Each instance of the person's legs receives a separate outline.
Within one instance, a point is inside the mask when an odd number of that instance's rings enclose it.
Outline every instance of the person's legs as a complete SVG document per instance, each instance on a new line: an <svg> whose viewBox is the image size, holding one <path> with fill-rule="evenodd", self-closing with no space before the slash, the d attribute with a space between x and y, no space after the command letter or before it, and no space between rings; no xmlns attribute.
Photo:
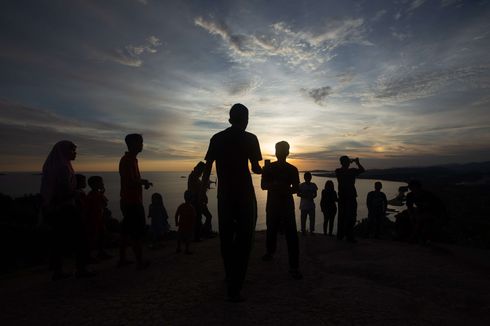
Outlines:
<svg viewBox="0 0 490 326"><path fill-rule="evenodd" d="M202 213L200 205L198 202L194 202L193 205L195 209L196 213L196 219L194 227L194 241L200 241L201 236L202 222Z"/></svg>
<svg viewBox="0 0 490 326"><path fill-rule="evenodd" d="M225 276L227 281L230 282L232 278L233 269L232 266L232 261L234 252L233 247L233 242L235 226L235 222L231 211L232 205L231 199L223 198L218 198L218 214L220 245L221 253L223 260L225 271Z"/></svg>
<svg viewBox="0 0 490 326"><path fill-rule="evenodd" d="M310 232L313 233L314 233L315 229L315 214L316 216L315 208L311 208L313 209L310 209L308 213L309 213L310 223Z"/></svg>
<svg viewBox="0 0 490 326"><path fill-rule="evenodd" d="M307 210L301 210L301 232L304 234L306 234L306 223L308 212Z"/></svg>
<svg viewBox="0 0 490 326"><path fill-rule="evenodd" d="M324 212L323 213L324 220L323 225L323 234L326 235L327 235L327 231L329 220L329 219L328 215Z"/></svg>
<svg viewBox="0 0 490 326"><path fill-rule="evenodd" d="M338 211L337 234L337 238L338 240L342 240L344 238L345 234L345 219L346 207L345 209L346 204L344 199L343 198L339 198L338 203Z"/></svg>
<svg viewBox="0 0 490 326"><path fill-rule="evenodd" d="M208 236L211 234L212 230L212 225L211 223L212 219L212 215L207 206L208 205L204 205L202 208L202 213L205 217L205 221L203 226L202 229L204 235Z"/></svg>
<svg viewBox="0 0 490 326"><path fill-rule="evenodd" d="M355 196L354 198L350 198L348 201L348 206L346 207L347 213L345 219L345 236L346 234L348 240L352 242L355 241L354 234L354 227L356 222L357 212L357 202Z"/></svg>
<svg viewBox="0 0 490 326"><path fill-rule="evenodd" d="M255 228L257 217L257 209L255 195L256 194L252 193L239 199L239 205L237 208L237 225L235 242L234 247L236 251L234 255L235 259L234 264L234 268L236 269L235 278L233 281L232 290L237 290L239 294L245 278L254 237Z"/></svg>
<svg viewBox="0 0 490 326"><path fill-rule="evenodd" d="M266 223L267 227L266 236L266 244L267 254L272 255L276 252L277 242L277 234L280 221L280 220L279 216L278 216L272 212L270 212L266 214Z"/></svg>
<svg viewBox="0 0 490 326"><path fill-rule="evenodd" d="M333 228L335 219L336 211L333 211L329 213L329 219L328 217L329 223L329 235L332 235L333 231Z"/></svg>
<svg viewBox="0 0 490 326"><path fill-rule="evenodd" d="M288 252L289 264L291 270L297 270L299 267L299 243L296 224L294 212L284 219L285 229L285 235L288 248Z"/></svg>

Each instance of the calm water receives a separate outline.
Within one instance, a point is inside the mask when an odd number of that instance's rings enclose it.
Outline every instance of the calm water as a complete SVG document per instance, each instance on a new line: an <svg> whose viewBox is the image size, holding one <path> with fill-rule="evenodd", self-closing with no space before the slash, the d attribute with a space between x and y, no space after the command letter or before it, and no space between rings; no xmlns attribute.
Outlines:
<svg viewBox="0 0 490 326"><path fill-rule="evenodd" d="M187 186L187 172L182 173L170 172L158 172L144 173L143 171L142 176L153 182L154 186L147 191L144 191L144 202L146 209L150 203L151 193L158 192L163 195L165 205L170 217L169 223L174 226L173 214L178 206L183 200L183 194ZM34 194L39 192L41 176L27 173L13 173L0 176L0 193L6 194L14 197L32 193ZM120 219L121 215L119 207L119 177L118 173L110 172L96 174L104 178L106 189L106 195L109 200L109 205L114 217ZM373 189L375 180L363 180L361 179L356 181L356 186L358 193L358 220L367 217L366 199L367 193ZM253 175L253 180L256 192L258 207L258 213L257 230L262 230L266 229L265 218L266 192L260 189L260 175ZM209 203L209 208L213 216L213 229L217 230L217 210L216 189L212 189L208 191ZM407 185L399 182L383 181L383 189L389 200L397 195L399 186ZM318 196L315 200L316 206L316 232L322 232L323 215L319 207L320 195L320 190ZM319 189L323 189L325 182L329 178L317 177L313 176L312 182L316 183ZM295 196L296 208L296 217L298 229L300 225L299 197ZM96 173L85 173L88 178ZM337 187L336 180L332 178L336 189ZM300 178L304 178L301 173ZM215 176L210 177L214 180Z"/></svg>

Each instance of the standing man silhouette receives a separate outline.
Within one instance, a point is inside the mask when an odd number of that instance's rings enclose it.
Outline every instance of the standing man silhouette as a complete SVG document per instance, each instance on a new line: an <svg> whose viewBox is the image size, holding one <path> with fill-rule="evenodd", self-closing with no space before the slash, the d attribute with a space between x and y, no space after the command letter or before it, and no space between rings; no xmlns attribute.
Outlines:
<svg viewBox="0 0 490 326"><path fill-rule="evenodd" d="M301 279L302 275L299 270L299 243L295 215L295 207L293 194L298 192L299 182L299 176L298 169L286 161L290 147L287 142L282 141L275 144L277 161L269 164L264 167L261 183L262 190L267 190L266 219L267 228L266 239L266 243L267 253L261 258L265 261L272 261L277 245L277 234L281 224L284 229L288 250L289 263L291 276L297 280Z"/></svg>
<svg viewBox="0 0 490 326"><path fill-rule="evenodd" d="M257 214L256 200L251 176L248 163L250 161L253 173L261 174L262 170L258 162L262 159L258 138L253 134L245 131L248 124L248 110L243 104L234 104L230 110L230 127L214 135L211 139L205 159L206 165L202 181L203 187L208 184L213 164L216 160L216 167L218 179L218 214L221 249L225 270L227 283L228 299L233 302L239 302L244 300L240 294L245 277L254 236Z"/></svg>
<svg viewBox="0 0 490 326"><path fill-rule="evenodd" d="M357 194L355 186L355 180L357 176L365 171L359 161L359 158L351 159L347 156L340 157L341 168L336 169L335 173L338 181L338 224L337 239L342 240L345 236L349 242L355 242L353 230L356 221L357 213ZM358 168L349 168L350 164L354 162Z"/></svg>
<svg viewBox="0 0 490 326"><path fill-rule="evenodd" d="M142 242L145 232L146 218L143 203L142 188L149 189L153 184L147 180L141 178L138 164L137 155L143 150L143 137L139 134L128 134L125 139L128 150L121 159L119 163L119 170L121 186L120 197L120 203L123 219L121 223L121 228L122 238L120 248L120 259L117 266L122 267L131 263L126 258L126 247L131 239L133 249L137 263L138 269L143 269L149 266L149 262L143 260L142 247Z"/></svg>

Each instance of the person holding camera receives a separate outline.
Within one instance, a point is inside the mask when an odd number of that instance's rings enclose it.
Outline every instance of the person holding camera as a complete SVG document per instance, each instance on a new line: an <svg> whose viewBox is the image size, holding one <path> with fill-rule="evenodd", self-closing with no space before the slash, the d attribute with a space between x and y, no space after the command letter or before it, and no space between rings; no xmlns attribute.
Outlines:
<svg viewBox="0 0 490 326"><path fill-rule="evenodd" d="M355 243L356 241L354 237L353 229L356 222L357 212L357 192L355 186L355 181L356 177L365 171L364 167L359 163L359 158L351 159L347 156L342 156L340 159L341 167L335 170L338 183L338 222L337 239L342 241L345 236L347 241ZM350 163L355 163L358 168L350 168Z"/></svg>

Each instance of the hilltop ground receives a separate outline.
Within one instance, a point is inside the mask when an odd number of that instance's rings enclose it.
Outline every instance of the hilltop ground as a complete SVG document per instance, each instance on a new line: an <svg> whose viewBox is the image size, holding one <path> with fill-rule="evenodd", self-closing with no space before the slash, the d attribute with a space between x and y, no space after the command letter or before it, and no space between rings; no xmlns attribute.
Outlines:
<svg viewBox="0 0 490 326"><path fill-rule="evenodd" d="M133 265L117 270L114 260L95 265L98 274L94 279L78 279L72 278L52 283L46 266L27 269L0 278L0 320L2 325L140 325L399 325L487 325L490 308L490 264L489 251L445 245L422 246L388 241L362 239L356 244L349 244L319 235L300 238L301 260L304 279L299 281L292 280L287 272L287 253L284 238L279 236L279 252L273 262L262 262L260 258L263 253L265 234L258 231L243 294L249 299L242 303L229 303L224 300L224 278L217 238L193 244L194 255L175 254L175 242L167 241L164 248L147 252L152 264L148 270L136 271Z"/></svg>

